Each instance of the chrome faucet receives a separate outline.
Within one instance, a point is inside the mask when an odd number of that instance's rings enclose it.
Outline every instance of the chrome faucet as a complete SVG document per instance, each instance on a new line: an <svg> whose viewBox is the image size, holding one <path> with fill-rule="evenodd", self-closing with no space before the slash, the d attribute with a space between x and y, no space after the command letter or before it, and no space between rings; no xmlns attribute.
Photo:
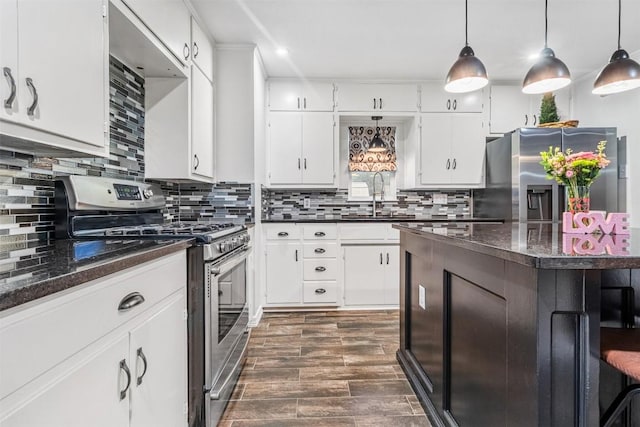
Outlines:
<svg viewBox="0 0 640 427"><path fill-rule="evenodd" d="M380 172L376 172L373 177L373 181L372 185L373 189L373 216L375 219L376 215L376 184L375 186L376 180L376 176L380 176L381 184L381 188L380 195L381 193L380 201L382 202L384 198L384 180L383 176Z"/></svg>

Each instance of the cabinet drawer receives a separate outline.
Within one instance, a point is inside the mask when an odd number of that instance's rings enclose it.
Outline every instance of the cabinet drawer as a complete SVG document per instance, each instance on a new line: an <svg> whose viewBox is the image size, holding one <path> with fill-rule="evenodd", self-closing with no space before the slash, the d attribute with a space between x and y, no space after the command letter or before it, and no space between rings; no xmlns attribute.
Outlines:
<svg viewBox="0 0 640 427"><path fill-rule="evenodd" d="M336 280L337 276L337 263L336 259L304 259L303 276L304 280Z"/></svg>
<svg viewBox="0 0 640 427"><path fill-rule="evenodd" d="M337 303L337 285L336 281L305 281L303 295L304 303Z"/></svg>
<svg viewBox="0 0 640 427"><path fill-rule="evenodd" d="M340 237L342 241L355 240L364 240L368 241L373 240L378 240L382 241L386 240L391 226L390 224L349 224L345 225L341 225L340 232Z"/></svg>
<svg viewBox="0 0 640 427"><path fill-rule="evenodd" d="M0 370L2 377L0 384L0 399L6 396L114 329L144 312L175 291L185 287L186 281L186 252L179 253L86 283L63 295L24 309L0 319ZM118 307L123 298L134 292L139 292L144 298L144 302L127 310L119 311Z"/></svg>
<svg viewBox="0 0 640 427"><path fill-rule="evenodd" d="M272 226L266 227L266 238L269 240L298 240L300 237L300 228L293 224L281 224L283 225Z"/></svg>
<svg viewBox="0 0 640 427"><path fill-rule="evenodd" d="M304 258L337 258L337 243L319 242L314 242L312 243L304 243Z"/></svg>
<svg viewBox="0 0 640 427"><path fill-rule="evenodd" d="M303 228L303 236L305 240L327 240L336 239L337 235L337 230L335 225L305 225Z"/></svg>

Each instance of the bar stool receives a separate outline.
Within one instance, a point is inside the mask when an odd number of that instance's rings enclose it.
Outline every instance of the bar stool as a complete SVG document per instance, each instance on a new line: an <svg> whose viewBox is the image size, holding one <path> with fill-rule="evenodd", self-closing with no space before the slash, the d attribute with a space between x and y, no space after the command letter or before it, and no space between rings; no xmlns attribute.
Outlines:
<svg viewBox="0 0 640 427"><path fill-rule="evenodd" d="M601 359L633 380L640 382L640 329L614 328L609 328L603 327L601 330ZM601 427L610 427L628 405L634 397L640 395L640 384L631 384L621 391L601 417L600 424Z"/></svg>

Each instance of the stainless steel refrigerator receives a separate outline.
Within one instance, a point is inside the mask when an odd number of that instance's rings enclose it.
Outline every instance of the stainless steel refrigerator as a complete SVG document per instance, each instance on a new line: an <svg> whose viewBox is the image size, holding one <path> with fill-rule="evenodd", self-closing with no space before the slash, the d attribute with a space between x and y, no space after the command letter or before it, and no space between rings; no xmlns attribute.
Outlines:
<svg viewBox="0 0 640 427"><path fill-rule="evenodd" d="M503 218L508 221L524 222L531 221L542 221L555 222L561 219L565 199L564 188L553 180L547 180L544 170L540 163L540 152L547 151L550 147L560 147L563 151L570 148L575 152L586 151L595 151L599 142L606 141L606 155L611 162L609 166L601 171L600 175L591 186L591 210L620 211L624 210L624 203L619 203L618 184L618 152L616 128L521 128L487 143L486 156L486 188L474 191L473 200L474 216L480 217Z"/></svg>

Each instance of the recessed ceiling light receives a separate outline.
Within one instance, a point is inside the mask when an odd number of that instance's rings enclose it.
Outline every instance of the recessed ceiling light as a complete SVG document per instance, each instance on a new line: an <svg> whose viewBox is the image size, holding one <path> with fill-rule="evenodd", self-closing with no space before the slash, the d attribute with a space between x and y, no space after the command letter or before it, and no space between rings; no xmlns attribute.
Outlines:
<svg viewBox="0 0 640 427"><path fill-rule="evenodd" d="M288 49L284 48L285 47L281 47L276 49L276 53L277 55L282 57L287 56L289 52Z"/></svg>

